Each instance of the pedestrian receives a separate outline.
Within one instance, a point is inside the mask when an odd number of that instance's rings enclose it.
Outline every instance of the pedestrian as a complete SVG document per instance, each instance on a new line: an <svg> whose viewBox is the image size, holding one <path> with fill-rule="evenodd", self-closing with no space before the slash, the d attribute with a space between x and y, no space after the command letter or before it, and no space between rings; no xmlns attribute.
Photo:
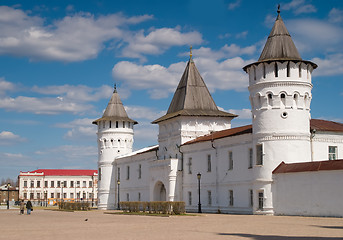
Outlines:
<svg viewBox="0 0 343 240"><path fill-rule="evenodd" d="M26 204L27 211L27 215L30 215L32 208L32 204L30 200L28 200L28 202Z"/></svg>
<svg viewBox="0 0 343 240"><path fill-rule="evenodd" d="M21 200L20 205L20 215L23 214L24 214L25 205L24 200Z"/></svg>

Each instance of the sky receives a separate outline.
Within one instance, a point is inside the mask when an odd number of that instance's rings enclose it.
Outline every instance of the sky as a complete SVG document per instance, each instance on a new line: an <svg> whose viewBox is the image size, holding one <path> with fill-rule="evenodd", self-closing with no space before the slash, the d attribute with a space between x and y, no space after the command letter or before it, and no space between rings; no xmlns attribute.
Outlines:
<svg viewBox="0 0 343 240"><path fill-rule="evenodd" d="M165 114L189 58L189 50L192 45L194 61L219 109L240 115L231 122L233 127L250 124L251 120L247 74L241 69L246 65L257 61L277 16L277 3L281 5L281 15L302 58L318 65L312 76L313 88L312 92L311 113L312 118L343 122L343 0L299 0L262 1L238 0L175 0L171 1L149 0L121 0L75 1L71 0L29 1L1 0L0 5L0 179L16 178L21 171L30 171L41 168L78 169L97 169L97 151L96 126L91 122L101 117L110 99L115 84L129 117L139 122L134 129L134 150L157 144L158 125L150 123Z"/></svg>

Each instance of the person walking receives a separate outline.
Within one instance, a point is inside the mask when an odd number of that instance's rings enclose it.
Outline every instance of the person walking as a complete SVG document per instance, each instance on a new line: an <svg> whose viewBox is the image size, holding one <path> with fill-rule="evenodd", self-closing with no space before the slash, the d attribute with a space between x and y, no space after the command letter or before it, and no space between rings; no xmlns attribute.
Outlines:
<svg viewBox="0 0 343 240"><path fill-rule="evenodd" d="M32 204L30 200L28 200L28 202L26 204L27 211L27 215L30 215L32 208Z"/></svg>
<svg viewBox="0 0 343 240"><path fill-rule="evenodd" d="M24 214L25 205L24 200L21 200L20 205L20 215L23 214Z"/></svg>

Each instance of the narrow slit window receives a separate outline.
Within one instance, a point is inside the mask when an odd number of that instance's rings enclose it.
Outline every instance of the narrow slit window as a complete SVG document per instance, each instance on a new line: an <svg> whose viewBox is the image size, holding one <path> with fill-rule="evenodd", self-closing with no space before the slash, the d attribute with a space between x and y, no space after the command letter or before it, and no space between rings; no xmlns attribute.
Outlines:
<svg viewBox="0 0 343 240"><path fill-rule="evenodd" d="M288 62L287 65L287 77L290 77L290 62Z"/></svg>
<svg viewBox="0 0 343 240"><path fill-rule="evenodd" d="M278 66L276 62L274 66L274 71L275 77L278 77Z"/></svg>

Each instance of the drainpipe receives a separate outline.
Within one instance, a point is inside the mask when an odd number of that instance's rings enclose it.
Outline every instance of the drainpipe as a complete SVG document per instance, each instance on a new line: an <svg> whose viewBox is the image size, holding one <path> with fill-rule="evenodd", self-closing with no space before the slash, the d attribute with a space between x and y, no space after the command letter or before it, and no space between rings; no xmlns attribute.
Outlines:
<svg viewBox="0 0 343 240"><path fill-rule="evenodd" d="M313 154L314 154L313 151L313 138L314 138L316 133L316 129L312 129L311 131L310 129L310 140L311 154L311 161L312 163L314 159Z"/></svg>

